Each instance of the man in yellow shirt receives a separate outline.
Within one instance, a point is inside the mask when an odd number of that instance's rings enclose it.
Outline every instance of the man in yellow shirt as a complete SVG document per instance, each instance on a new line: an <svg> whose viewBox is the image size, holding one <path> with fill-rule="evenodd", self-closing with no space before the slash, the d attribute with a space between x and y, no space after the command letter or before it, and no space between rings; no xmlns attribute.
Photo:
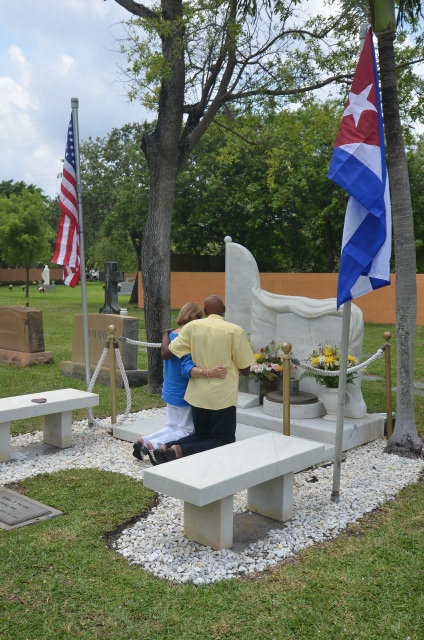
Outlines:
<svg viewBox="0 0 424 640"><path fill-rule="evenodd" d="M201 377L191 378L186 389L185 399L193 408L194 433L182 439L168 443L155 451L155 457L158 463L164 462L234 442L236 426L236 409L238 390L239 372L245 376L249 374L251 363L255 360L253 352L244 330L237 325L227 322L223 318L225 307L221 299L213 294L205 300L204 307L207 318L192 321L183 327L178 336L169 344L169 330L163 334L161 353L164 360L174 355L178 357L191 353L196 366L202 369ZM219 365L226 368L227 375L222 378L209 378L209 369Z"/></svg>

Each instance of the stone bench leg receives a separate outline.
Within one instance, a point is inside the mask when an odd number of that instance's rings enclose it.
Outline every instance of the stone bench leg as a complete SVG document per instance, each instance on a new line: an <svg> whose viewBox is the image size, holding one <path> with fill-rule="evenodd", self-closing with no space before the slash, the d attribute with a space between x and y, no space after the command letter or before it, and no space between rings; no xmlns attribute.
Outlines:
<svg viewBox="0 0 424 640"><path fill-rule="evenodd" d="M10 440L10 422L5 422L0 424L0 462L8 461L11 457Z"/></svg>
<svg viewBox="0 0 424 640"><path fill-rule="evenodd" d="M44 443L52 445L61 448L66 448L72 446L72 411L65 411L60 413L52 414L44 416L44 422L43 439Z"/></svg>
<svg viewBox="0 0 424 640"><path fill-rule="evenodd" d="M227 497L209 504L202 507L196 506L188 502L184 502L184 533L187 538L216 550L227 548L231 548L233 541L233 495Z"/></svg>
<svg viewBox="0 0 424 640"><path fill-rule="evenodd" d="M286 521L292 517L293 509L293 483L294 473L288 473L288 474L252 487L248 489L247 509L273 519L281 521Z"/></svg>

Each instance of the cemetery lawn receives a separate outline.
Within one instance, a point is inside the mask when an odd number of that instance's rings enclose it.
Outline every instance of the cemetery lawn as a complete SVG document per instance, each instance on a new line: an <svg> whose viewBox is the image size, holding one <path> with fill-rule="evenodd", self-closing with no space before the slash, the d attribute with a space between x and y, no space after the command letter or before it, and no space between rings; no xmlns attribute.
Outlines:
<svg viewBox="0 0 424 640"><path fill-rule="evenodd" d="M60 517L10 531L0 530L0 639L5 640L163 640L167 639L202 640L423 640L424 608L424 480L403 489L395 499L348 528L338 539L312 547L273 569L250 578L225 581L206 586L176 585L155 578L139 566L132 566L108 547L110 533L148 510L154 498L142 483L118 473L89 469L70 469L52 474L42 474L9 487L64 512ZM71 359L73 315L80 312L80 293L58 285L56 294L39 294L33 286L29 305L43 310L45 349L55 351L55 363L24 368L0 365L0 396L69 387L85 389L85 382L61 377L59 361ZM396 381L395 327L365 325L364 354L372 354L383 342L382 331L392 331L393 385ZM364 397L370 412L385 412L384 380L363 381ZM149 396L144 388L132 389L132 411L163 405L159 396ZM415 380L424 384L424 328L417 329ZM89 312L97 312L104 300L101 283L88 283ZM11 292L0 286L0 305L27 303L19 286ZM93 412L98 417L110 416L108 387L96 385L102 403ZM13 433L21 433L41 428L35 419L11 423ZM424 435L424 396L416 396L417 429ZM383 376L384 358L371 365L365 375ZM145 339L143 311L129 308L127 312L140 318L140 340ZM118 408L125 408L124 390L118 390ZM138 367L145 368L145 353L140 353ZM87 417L85 411L73 413L75 420ZM128 306L128 297L120 298L121 306Z"/></svg>
<svg viewBox="0 0 424 640"><path fill-rule="evenodd" d="M23 367L0 364L0 397L71 387L86 390L85 381L62 377L60 370L60 361L71 361L74 315L82 313L80 285L74 289L58 284L55 292L39 293L36 286L31 286L28 300L19 286L14 286L11 293L4 284L0 289L0 306L15 305L26 306L27 300L30 306L43 311L43 321L45 350L54 352L55 358L53 364L40 364L29 367ZM165 406L160 396L147 394L146 387L132 388L132 399L131 412L139 411L146 408ZM101 282L87 282L87 304L89 313L97 313L104 303L104 290ZM110 417L110 391L108 386L96 384L93 391L99 395L99 405L93 408L93 415L99 418ZM128 308L128 314L139 318L139 341L146 341L144 311L129 303L129 296L119 296L119 306ZM42 425L42 418L12 422L11 427L12 434L32 431ZM117 389L117 413L124 413L126 406L126 398L125 389ZM138 351L138 369L147 369L147 351ZM74 421L87 417L87 410L73 411Z"/></svg>
<svg viewBox="0 0 424 640"><path fill-rule="evenodd" d="M149 506L152 496L138 481L107 471L70 469L50 475L41 475L21 482L15 489L63 511L64 516L7 532L0 530L0 637L4 640L92 640L96 638L116 640L220 640L423 640L424 581L422 555L424 544L424 481L405 487L395 500L363 518L335 540L304 550L297 556L269 571L247 579L234 579L206 586L176 585L155 578L139 566L131 566L107 546L108 533Z"/></svg>

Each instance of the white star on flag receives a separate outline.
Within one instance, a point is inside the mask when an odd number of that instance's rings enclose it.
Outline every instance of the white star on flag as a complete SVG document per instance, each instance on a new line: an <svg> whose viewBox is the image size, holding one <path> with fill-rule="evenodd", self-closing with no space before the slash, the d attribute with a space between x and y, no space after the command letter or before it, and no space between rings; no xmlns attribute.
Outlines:
<svg viewBox="0 0 424 640"><path fill-rule="evenodd" d="M342 118L348 115L352 115L354 119L355 123L355 127L357 127L360 117L363 111L369 110L377 112L377 108L367 99L373 85L374 84L369 84L360 94L349 93L349 104L346 108L343 114Z"/></svg>

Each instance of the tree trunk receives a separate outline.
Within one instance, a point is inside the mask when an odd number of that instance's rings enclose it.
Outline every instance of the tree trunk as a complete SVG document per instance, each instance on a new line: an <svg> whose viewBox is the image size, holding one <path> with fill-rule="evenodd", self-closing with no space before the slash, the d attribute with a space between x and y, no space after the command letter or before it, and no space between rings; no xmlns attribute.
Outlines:
<svg viewBox="0 0 424 640"><path fill-rule="evenodd" d="M29 268L27 265L26 270L26 298L30 297L29 296Z"/></svg>
<svg viewBox="0 0 424 640"><path fill-rule="evenodd" d="M163 76L160 92L157 124L154 133L144 135L142 145L149 167L150 181L149 208L144 232L142 252L142 272L147 342L161 342L162 332L170 326L170 247L172 214L178 170L179 144L183 120L185 73L182 17L182 0L161 0L162 18L173 23L173 29L168 29L162 39L162 52L172 72ZM162 362L159 348L148 348L148 393L160 393L162 384Z"/></svg>
<svg viewBox="0 0 424 640"><path fill-rule="evenodd" d="M143 232L136 230L138 229L132 228L130 235L131 241L137 257L137 272L136 277L130 298L129 303L134 304L138 304L138 282L139 274L142 268L141 265L141 253L143 238Z"/></svg>
<svg viewBox="0 0 424 640"><path fill-rule="evenodd" d="M177 171L166 168L160 158L152 159L150 155L150 202L143 241L143 246L141 259L144 300L145 321L147 341L160 343L163 331L170 326L170 245L173 204ZM148 348L148 392L153 393L159 393L162 385L162 360L159 348Z"/></svg>
<svg viewBox="0 0 424 640"><path fill-rule="evenodd" d="M394 39L396 34L392 31L386 31L377 35L378 43L384 126L387 144L388 164L393 220L396 275L396 324L397 346L397 387L396 420L394 432L387 445L386 451L407 457L416 457L422 454L423 446L416 429L414 403L414 352L417 305L416 272L416 259L412 208L407 165L399 112L397 84L395 68Z"/></svg>

